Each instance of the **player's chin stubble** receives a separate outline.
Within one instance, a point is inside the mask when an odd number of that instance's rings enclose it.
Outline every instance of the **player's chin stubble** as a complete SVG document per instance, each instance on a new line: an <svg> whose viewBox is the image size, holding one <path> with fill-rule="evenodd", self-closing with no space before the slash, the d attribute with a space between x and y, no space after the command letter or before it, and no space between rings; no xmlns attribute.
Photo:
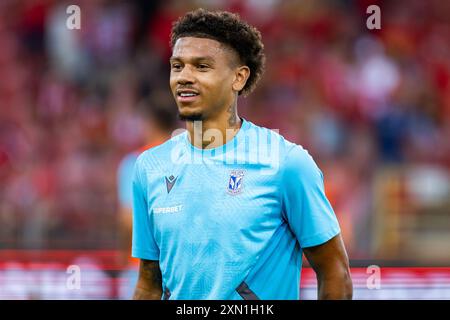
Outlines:
<svg viewBox="0 0 450 320"><path fill-rule="evenodd" d="M182 121L192 121L192 122L196 121L200 121L204 120L203 114L201 113L195 113L187 114L179 113L179 119Z"/></svg>

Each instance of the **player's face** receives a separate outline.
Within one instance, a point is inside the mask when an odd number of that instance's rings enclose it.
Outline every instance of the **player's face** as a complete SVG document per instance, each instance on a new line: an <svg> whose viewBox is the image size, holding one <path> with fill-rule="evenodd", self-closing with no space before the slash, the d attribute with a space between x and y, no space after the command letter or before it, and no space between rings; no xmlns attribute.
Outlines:
<svg viewBox="0 0 450 320"><path fill-rule="evenodd" d="M177 40L173 48L172 56L170 60L171 69L170 78L170 86L178 107L181 119L188 120L204 120L212 118L227 110L232 103L235 95L232 88L234 80L236 79L233 64L236 60L236 54L216 40L204 38L190 37L184 37Z"/></svg>

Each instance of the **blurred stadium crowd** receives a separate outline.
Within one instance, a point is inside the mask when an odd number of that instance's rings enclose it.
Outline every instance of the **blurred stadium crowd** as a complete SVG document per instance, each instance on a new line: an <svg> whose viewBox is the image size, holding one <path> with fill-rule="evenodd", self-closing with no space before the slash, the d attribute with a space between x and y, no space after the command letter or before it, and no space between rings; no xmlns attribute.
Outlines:
<svg viewBox="0 0 450 320"><path fill-rule="evenodd" d="M308 149L324 172L327 193L339 218L351 259L402 259L402 245L416 233L398 237L410 215L417 232L428 231L422 240L442 254L445 250L434 247L435 235L449 234L450 104L450 1L388 1L348 0L312 1L282 0L124 1L84 0L67 2L50 0L1 0L0 8L0 249L114 249L117 245L117 209L116 172L119 161L127 153L144 145L143 120L135 108L142 99L150 97L150 103L174 103L169 92L169 34L172 21L187 11L199 6L236 12L261 30L266 49L267 70L256 91L239 102L240 115L257 124L279 130L282 135ZM366 29L366 7L377 3L381 9L381 30ZM81 30L66 29L68 4L78 4L81 9ZM433 212L429 225L417 223L422 207L427 215ZM428 261L450 261L450 256L439 259L423 250ZM399 229L385 230L399 221Z"/></svg>

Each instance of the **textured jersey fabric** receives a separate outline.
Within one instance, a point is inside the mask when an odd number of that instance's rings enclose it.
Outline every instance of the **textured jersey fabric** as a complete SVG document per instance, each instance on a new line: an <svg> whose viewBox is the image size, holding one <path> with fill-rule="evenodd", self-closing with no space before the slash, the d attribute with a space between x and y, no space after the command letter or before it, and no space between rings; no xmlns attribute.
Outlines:
<svg viewBox="0 0 450 320"><path fill-rule="evenodd" d="M192 145L186 132L174 137L165 143L142 153L137 160L133 180L133 241L132 256L148 260L159 260L162 276L164 299L298 299L302 256L302 248L314 246L324 243L338 234L340 230L335 214L325 195L322 173L306 150L268 129L257 126L243 119L242 127L235 136L224 145L213 149L199 149Z"/></svg>

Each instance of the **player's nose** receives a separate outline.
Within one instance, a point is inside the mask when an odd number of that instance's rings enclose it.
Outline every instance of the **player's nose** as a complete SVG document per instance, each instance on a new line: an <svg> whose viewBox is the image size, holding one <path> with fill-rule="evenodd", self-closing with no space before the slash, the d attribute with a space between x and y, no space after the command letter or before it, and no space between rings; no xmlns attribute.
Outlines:
<svg viewBox="0 0 450 320"><path fill-rule="evenodd" d="M177 83L182 85L195 82L195 78L193 73L190 67L186 66L178 73Z"/></svg>

